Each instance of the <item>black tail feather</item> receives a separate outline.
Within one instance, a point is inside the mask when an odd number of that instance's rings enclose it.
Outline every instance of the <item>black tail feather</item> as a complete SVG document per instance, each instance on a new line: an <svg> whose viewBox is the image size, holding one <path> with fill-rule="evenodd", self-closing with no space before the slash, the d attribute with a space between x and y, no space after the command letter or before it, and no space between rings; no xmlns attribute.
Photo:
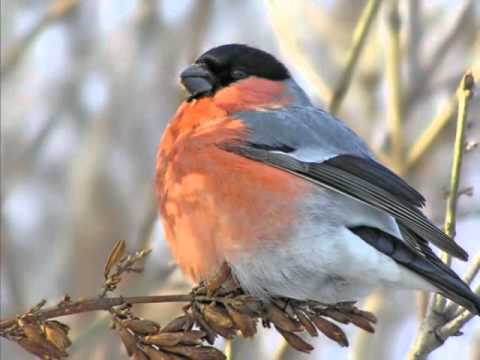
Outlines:
<svg viewBox="0 0 480 360"><path fill-rule="evenodd" d="M376 228L365 226L358 226L348 228L354 233L379 251L390 257L399 264L414 272L432 284L438 289L440 293L454 302L466 308L477 315L480 314L480 297L473 292L469 287L451 268L446 265L431 251L420 252L419 249L414 249L405 242L395 237Z"/></svg>

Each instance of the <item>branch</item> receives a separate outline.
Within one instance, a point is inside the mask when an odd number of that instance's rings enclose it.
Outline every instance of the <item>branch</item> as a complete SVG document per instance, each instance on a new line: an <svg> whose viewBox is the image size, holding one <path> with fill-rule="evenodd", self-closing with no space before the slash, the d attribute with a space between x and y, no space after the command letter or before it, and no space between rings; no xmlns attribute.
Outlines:
<svg viewBox="0 0 480 360"><path fill-rule="evenodd" d="M45 14L33 27L30 31L26 34L15 44L9 49L5 53L1 60L0 77L2 78L10 72L19 61L25 52L38 36L51 24L62 19L71 13L79 4L79 0L57 0L51 5L50 5Z"/></svg>
<svg viewBox="0 0 480 360"><path fill-rule="evenodd" d="M401 21L398 8L398 0L390 0L387 10L387 25L388 35L386 73L389 92L388 103L388 122L391 150L391 157L394 166L400 175L404 172L404 158L403 154L404 144L404 136L402 126L402 117L403 119L402 109L401 69L400 66L401 55L400 44L400 31Z"/></svg>
<svg viewBox="0 0 480 360"><path fill-rule="evenodd" d="M420 96L429 86L434 78L437 71L441 66L444 60L447 56L451 48L457 41L459 36L463 34L462 30L470 23L466 20L471 17L474 10L474 0L468 0L464 5L453 22L453 24L442 40L434 50L430 58L429 62L422 70L418 72L418 77L415 82L415 86L408 91L404 100L404 106L406 113L412 110L416 102L421 98Z"/></svg>
<svg viewBox="0 0 480 360"><path fill-rule="evenodd" d="M182 295L162 295L158 296L116 297L98 297L86 299L82 299L77 301L61 301L58 305L29 314L26 316L29 320L40 321L88 312L101 311L109 311L114 307L127 303L132 305L136 304L182 302L190 302L194 298L192 294L184 294ZM17 319L9 319L0 321L0 337L5 330L16 324ZM198 301L213 300L210 298L198 297Z"/></svg>
<svg viewBox="0 0 480 360"><path fill-rule="evenodd" d="M329 109L332 114L336 115L341 105L350 85L351 79L365 44L369 31L378 11L382 0L369 0L363 11L355 28L353 38L353 43L349 51L345 68L330 100Z"/></svg>
<svg viewBox="0 0 480 360"><path fill-rule="evenodd" d="M462 80L462 85L457 95L458 99L458 104L457 125L452 164L451 173L451 178L449 190L449 195L447 201L444 229L445 233L453 239L456 234L456 218L457 202L459 195L459 187L463 157L465 149L465 133L467 118L467 114L471 99L473 95L474 79L472 74L466 74ZM451 260L451 256L444 251L441 256L445 263L450 264ZM441 306L436 309L441 310Z"/></svg>
<svg viewBox="0 0 480 360"><path fill-rule="evenodd" d="M476 315L472 313L467 310L463 310L456 316L451 320L441 327L438 331L440 338L445 339L451 336L455 336L467 322L471 320ZM475 293L480 296L480 285L475 289Z"/></svg>
<svg viewBox="0 0 480 360"><path fill-rule="evenodd" d="M440 113L432 120L427 128L420 136L411 147L407 154L406 165L410 169L416 166L425 155L439 137L441 133L453 116L457 108L458 100L457 96L452 96L443 107ZM463 82L463 77L457 89L457 93L462 90ZM480 70L476 71L473 71L474 76L480 75Z"/></svg>
<svg viewBox="0 0 480 360"><path fill-rule="evenodd" d="M289 344L285 341L282 341L276 348L272 355L272 359L275 360L282 360L284 359L287 352L290 348L288 345Z"/></svg>
<svg viewBox="0 0 480 360"><path fill-rule="evenodd" d="M437 294L436 301L432 302L427 316L422 323L414 345L408 357L411 360L420 360L425 359L429 354L442 345L447 338L456 334L475 315L466 310L456 316L452 320L449 314L445 309L446 299ZM457 92L458 100L457 126L453 157L449 198L447 202L446 214L444 227L446 234L453 238L455 235L456 215L456 211L463 153L465 150L465 131L468 108L473 95L474 83L474 78L471 72L467 72L463 77L459 91ZM450 257L447 253L442 253L443 260L448 264L450 263ZM478 271L474 269L469 273L474 274Z"/></svg>
<svg viewBox="0 0 480 360"><path fill-rule="evenodd" d="M466 323L475 317L476 315L464 309L459 315L448 321L443 317L436 315L432 316L432 313L425 319L421 330L425 332L421 338L418 338L412 351L408 356L408 360L423 360L427 359L428 355L442 345L450 336L458 336L460 331ZM480 286L479 285L475 291L476 295L480 295Z"/></svg>
<svg viewBox="0 0 480 360"><path fill-rule="evenodd" d="M473 94L474 80L472 74L466 74L462 80L462 85L457 94L458 100L457 128L456 133L451 173L451 178L449 190L449 194L447 201L444 228L445 233L453 239L456 233L456 218L457 202L459 195L459 187L463 155L465 148L465 131L468 107ZM435 304L435 311L442 312L446 304L446 298L437 294ZM441 252L441 258L446 264L450 265L451 261L451 256L446 252Z"/></svg>
<svg viewBox="0 0 480 360"><path fill-rule="evenodd" d="M407 46L408 70L408 82L410 85L417 82L418 78L421 73L421 44L423 44L424 30L423 22L424 12L424 6L422 0L409 0L407 3L408 18L407 27L407 39L408 41ZM406 94L405 98L407 98Z"/></svg>
<svg viewBox="0 0 480 360"><path fill-rule="evenodd" d="M226 359L224 360L233 360L233 344L232 339L227 339L225 345L225 349L224 351Z"/></svg>
<svg viewBox="0 0 480 360"><path fill-rule="evenodd" d="M464 278L464 282L469 285L472 283L473 279L477 276L480 271L480 254L478 254L475 259L472 263L469 268L465 274Z"/></svg>

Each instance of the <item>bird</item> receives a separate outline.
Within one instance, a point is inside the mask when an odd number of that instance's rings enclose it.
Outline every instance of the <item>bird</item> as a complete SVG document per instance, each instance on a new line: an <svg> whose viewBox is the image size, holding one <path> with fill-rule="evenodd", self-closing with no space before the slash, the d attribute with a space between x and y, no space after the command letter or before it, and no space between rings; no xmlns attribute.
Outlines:
<svg viewBox="0 0 480 360"><path fill-rule="evenodd" d="M180 81L188 95L164 130L158 148L156 162L155 190L165 238L179 267L194 283L208 280L226 262L242 288L248 293L266 301L274 297L319 301L329 304L360 300L379 288L422 290L439 293L476 314L480 313L480 299L458 275L436 256L430 243L457 258L467 260L467 253L423 214L425 198L391 170L379 163L364 141L340 120L324 110L314 105L283 63L268 52L243 44L227 44L208 49L180 74Z"/></svg>

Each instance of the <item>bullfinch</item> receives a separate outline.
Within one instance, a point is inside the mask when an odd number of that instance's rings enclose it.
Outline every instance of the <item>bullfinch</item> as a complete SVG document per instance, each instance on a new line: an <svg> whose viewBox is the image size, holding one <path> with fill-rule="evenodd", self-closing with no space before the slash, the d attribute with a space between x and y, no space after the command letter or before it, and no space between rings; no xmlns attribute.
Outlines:
<svg viewBox="0 0 480 360"><path fill-rule="evenodd" d="M155 186L165 237L179 266L195 282L208 279L226 262L244 290L262 300L277 296L302 300L316 300L326 304L358 300L379 287L418 289L439 293L475 313L480 313L480 300L453 270L444 264L429 247L431 243L455 257L466 260L467 253L428 219L421 210L425 203L424 197L394 173L376 161L365 142L342 122L324 110L314 106L283 64L267 52L246 45L230 44L213 48L202 55L181 73L181 82L189 94L165 130L158 149Z"/></svg>

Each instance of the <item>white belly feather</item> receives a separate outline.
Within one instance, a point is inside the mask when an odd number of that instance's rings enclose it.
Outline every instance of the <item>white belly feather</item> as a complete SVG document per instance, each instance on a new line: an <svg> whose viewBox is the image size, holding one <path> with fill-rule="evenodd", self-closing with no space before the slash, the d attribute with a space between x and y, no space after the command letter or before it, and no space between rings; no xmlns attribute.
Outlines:
<svg viewBox="0 0 480 360"><path fill-rule="evenodd" d="M287 244L279 243L260 249L254 254L237 254L229 260L236 275L244 288L253 294L262 297L268 297L268 294L299 299L312 299L327 303L357 300L369 294L376 288L383 286L393 286L400 288L435 290L433 286L414 273L399 265L389 257L381 253L349 230L346 226L364 225L373 226L401 238L397 225L392 217L371 207L332 191L321 189L303 205L301 221L297 224L294 234Z"/></svg>

